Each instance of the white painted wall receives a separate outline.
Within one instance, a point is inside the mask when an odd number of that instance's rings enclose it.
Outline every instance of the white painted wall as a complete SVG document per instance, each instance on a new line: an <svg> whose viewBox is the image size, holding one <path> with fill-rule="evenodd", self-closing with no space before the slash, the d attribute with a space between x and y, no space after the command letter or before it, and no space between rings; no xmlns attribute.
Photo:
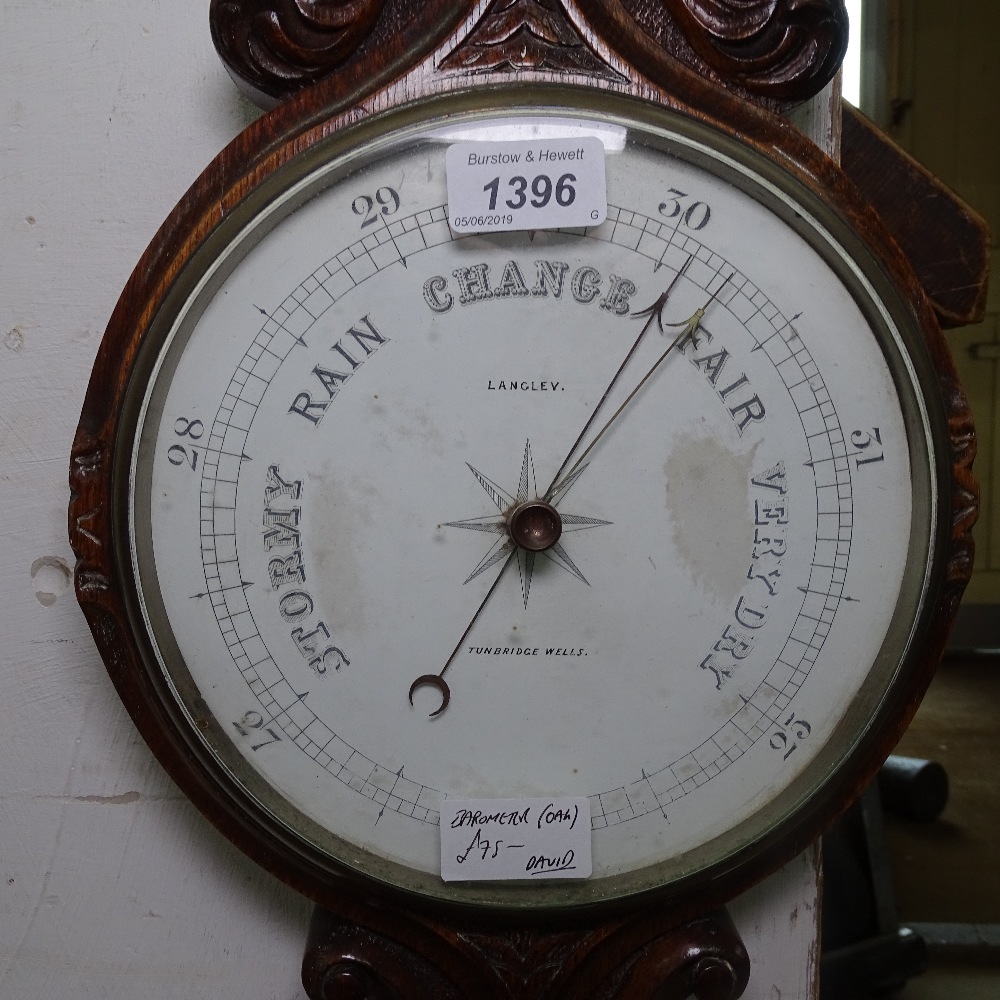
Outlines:
<svg viewBox="0 0 1000 1000"><path fill-rule="evenodd" d="M66 526L68 456L91 367L119 290L162 219L209 160L257 114L238 95L212 49L207 24L208 0L3 0L0 36L0 787L0 1000L237 1000L302 1000L299 966L310 906L242 857L189 806L150 755L117 699L74 598ZM807 857L736 905L735 914L756 962L748 997L762 1000L808 998L815 923L815 884Z"/></svg>

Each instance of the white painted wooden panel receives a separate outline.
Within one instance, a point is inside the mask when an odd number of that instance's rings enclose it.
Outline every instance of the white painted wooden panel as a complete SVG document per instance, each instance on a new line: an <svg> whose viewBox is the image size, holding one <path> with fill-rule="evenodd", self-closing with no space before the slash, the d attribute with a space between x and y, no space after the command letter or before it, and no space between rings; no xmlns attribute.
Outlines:
<svg viewBox="0 0 1000 1000"><path fill-rule="evenodd" d="M119 291L161 220L211 158L257 114L235 91L211 47L204 0L4 0L0 52L0 512L0 1000L181 1000L302 1000L298 970L309 910L306 902L246 861L190 807L151 757L114 694L72 593L66 525L68 454L93 359ZM756 963L748 998L808 998L815 939L815 880L808 856L737 904L734 911Z"/></svg>

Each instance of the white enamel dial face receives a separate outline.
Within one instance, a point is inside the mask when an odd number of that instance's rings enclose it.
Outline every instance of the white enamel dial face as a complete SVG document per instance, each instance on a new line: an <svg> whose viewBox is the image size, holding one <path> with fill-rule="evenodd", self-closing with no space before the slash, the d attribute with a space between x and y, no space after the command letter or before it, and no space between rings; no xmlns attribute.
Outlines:
<svg viewBox="0 0 1000 1000"><path fill-rule="evenodd" d="M173 315L139 415L130 477L132 556L146 620L167 682L205 747L243 786L248 803L339 864L428 895L475 902L538 905L615 897L710 870L782 824L854 748L900 661L919 610L935 507L929 425L893 320L820 220L698 131L647 130L584 112L574 116L470 116L412 126L326 165L318 161L209 260ZM596 134L607 147L608 219L599 228L457 236L448 226L444 156L451 141ZM441 883L438 811L443 797L590 797L595 875L582 885ZM509 510L539 497L554 506L563 533L553 547L533 553L510 538Z"/></svg>

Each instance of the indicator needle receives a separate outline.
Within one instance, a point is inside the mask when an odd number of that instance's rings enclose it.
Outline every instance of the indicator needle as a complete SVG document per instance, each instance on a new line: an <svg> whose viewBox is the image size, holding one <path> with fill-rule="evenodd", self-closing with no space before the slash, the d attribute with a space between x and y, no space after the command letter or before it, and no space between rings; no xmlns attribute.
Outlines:
<svg viewBox="0 0 1000 1000"><path fill-rule="evenodd" d="M450 701L450 687L444 679L444 675L451 665L489 600L497 588L501 579L510 565L517 551L516 547L513 547L497 576L447 660L440 673L422 675L416 678L409 688L409 702L413 707L413 695L418 688L427 686L436 688L441 696L441 704L435 711L428 713L431 718L438 716L444 712Z"/></svg>
<svg viewBox="0 0 1000 1000"><path fill-rule="evenodd" d="M549 488L544 495L545 501L550 501L557 493L557 484L561 486L571 478L572 473L564 477L563 474L577 448L598 415L611 392L651 326L655 318L662 332L662 311L673 288L689 266L693 257L689 256L664 291L649 308L638 313L636 317L649 316L635 341L619 367L597 405L570 449L555 475ZM581 464L579 460L574 466L574 470Z"/></svg>
<svg viewBox="0 0 1000 1000"><path fill-rule="evenodd" d="M694 258L689 256L665 290L649 308L637 313L638 317L648 317L642 329L574 443L544 496L534 499L519 497L521 502L513 511L514 516L523 508L530 509L526 523L532 526L526 533L517 527L510 511L505 517L506 529L510 534L511 548L500 570L439 673L419 675L411 684L408 695L411 708L415 692L422 687L433 687L440 694L440 705L428 715L432 718L442 715L450 703L451 690L444 676L454 661L518 552L522 549L532 552L552 546L559 536L557 531L551 541L535 546L531 536L539 520L537 515L544 509L558 522L559 516L552 505L553 499L565 492L582 470L586 458L640 390L683 339L694 336L708 308L729 281L731 274L689 318L679 323L663 323L662 313L671 292ZM594 437L569 470L565 471L575 453L655 319L662 333L665 327L681 330Z"/></svg>

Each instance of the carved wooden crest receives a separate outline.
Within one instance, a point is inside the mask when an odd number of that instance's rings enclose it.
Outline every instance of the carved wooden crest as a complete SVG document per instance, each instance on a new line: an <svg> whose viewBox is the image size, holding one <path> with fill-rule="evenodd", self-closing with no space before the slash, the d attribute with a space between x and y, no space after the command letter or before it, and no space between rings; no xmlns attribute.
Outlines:
<svg viewBox="0 0 1000 1000"><path fill-rule="evenodd" d="M662 84L677 78L678 70L687 70L771 109L784 109L812 97L832 79L846 51L848 26L843 0L495 0L485 5L469 0L251 0L211 0L211 24L214 41L232 74L255 99L272 104L323 78L341 79L346 93L356 77L388 82L395 74L418 63L452 35L436 69L470 76L487 71L532 70L550 74L585 73L611 80L621 76L603 55L605 42L617 58Z"/></svg>

